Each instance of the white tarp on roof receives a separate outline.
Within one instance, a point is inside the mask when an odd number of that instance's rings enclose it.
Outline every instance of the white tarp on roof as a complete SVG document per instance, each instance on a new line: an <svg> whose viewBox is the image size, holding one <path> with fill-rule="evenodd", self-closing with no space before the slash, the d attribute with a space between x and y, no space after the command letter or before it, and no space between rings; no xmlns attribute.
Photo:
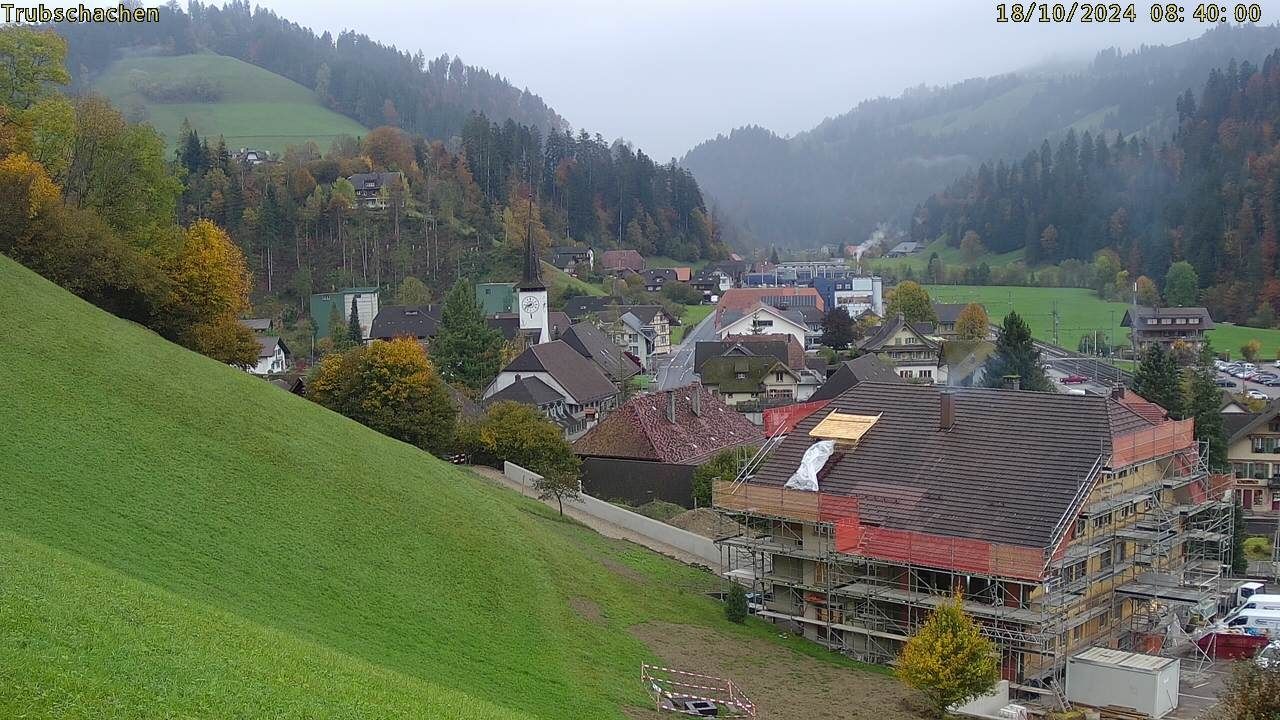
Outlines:
<svg viewBox="0 0 1280 720"><path fill-rule="evenodd" d="M826 463L834 451L835 441L825 440L814 443L807 449L798 468L785 484L786 488L791 489L818 492L818 473Z"/></svg>

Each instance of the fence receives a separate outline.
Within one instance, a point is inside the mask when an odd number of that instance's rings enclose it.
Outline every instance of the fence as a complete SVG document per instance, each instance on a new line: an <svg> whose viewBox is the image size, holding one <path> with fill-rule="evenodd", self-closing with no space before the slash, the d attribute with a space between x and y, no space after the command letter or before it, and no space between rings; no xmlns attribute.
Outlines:
<svg viewBox="0 0 1280 720"><path fill-rule="evenodd" d="M594 517L693 556L714 569L720 569L722 561L721 552L714 542L710 539L641 515L588 495L582 495L579 502L573 503L573 507ZM505 462L503 471L505 476L522 487L527 495L538 495L532 486L541 476L513 463Z"/></svg>

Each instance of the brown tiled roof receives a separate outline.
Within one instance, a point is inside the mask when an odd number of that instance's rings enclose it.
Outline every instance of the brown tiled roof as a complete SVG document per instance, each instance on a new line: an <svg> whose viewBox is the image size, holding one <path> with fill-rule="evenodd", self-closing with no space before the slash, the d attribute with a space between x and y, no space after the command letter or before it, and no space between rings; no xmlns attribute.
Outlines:
<svg viewBox="0 0 1280 720"><path fill-rule="evenodd" d="M1159 423L1168 418L1168 411L1157 404L1146 399L1129 389L1121 387L1115 390L1114 397L1118 402L1142 417L1152 423Z"/></svg>
<svg viewBox="0 0 1280 720"><path fill-rule="evenodd" d="M618 390L594 362L584 357L564 341L558 340L529 347L504 368L503 372L525 373L534 372L545 372L567 391L575 404L582 405L601 400L615 394Z"/></svg>
<svg viewBox="0 0 1280 720"><path fill-rule="evenodd" d="M729 334L723 339L727 343L740 343L750 347L753 343L780 342L786 344L786 357L782 358L791 369L803 369L805 365L805 350L794 335L783 333L763 333L759 334Z"/></svg>
<svg viewBox="0 0 1280 720"><path fill-rule="evenodd" d="M943 389L936 386L863 382L836 398L825 408L798 424L751 481L764 485L783 485L796 469L805 450L814 442L807 432L832 411L864 415L883 415L858 443L830 465L819 481L822 491L859 497L862 521L893 528L1042 548L1051 542L1054 527L1067 512L1101 455L1109 452L1113 433L1150 424L1110 398L996 389L951 388L955 418L950 430L940 430L940 396Z"/></svg>
<svg viewBox="0 0 1280 720"><path fill-rule="evenodd" d="M639 272L645 268L645 259L635 250L628 249L626 250L608 250L601 254L600 266L606 270L624 268Z"/></svg>
<svg viewBox="0 0 1280 720"><path fill-rule="evenodd" d="M574 443L574 452L583 456L637 459L676 464L696 464L725 449L764 442L762 432L742 414L728 407L705 388L695 384L676 389L633 397ZM675 399L675 423L668 420L668 410L672 395ZM692 397L695 392L699 396L700 414L694 414Z"/></svg>

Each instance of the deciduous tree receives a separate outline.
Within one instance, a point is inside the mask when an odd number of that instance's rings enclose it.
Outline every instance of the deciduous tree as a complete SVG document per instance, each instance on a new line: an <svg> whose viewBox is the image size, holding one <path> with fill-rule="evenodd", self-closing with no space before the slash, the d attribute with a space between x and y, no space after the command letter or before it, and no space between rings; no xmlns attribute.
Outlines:
<svg viewBox="0 0 1280 720"><path fill-rule="evenodd" d="M411 444L437 455L444 455L453 451L457 412L444 384L419 344L411 338L400 338L390 341L375 341L366 346L358 346L344 352L327 355L322 359L308 384L308 398L384 434Z"/></svg>
<svg viewBox="0 0 1280 720"><path fill-rule="evenodd" d="M964 258L967 263L973 263L980 257L986 253L986 249L978 233L972 230L966 231L960 242L960 249Z"/></svg>
<svg viewBox="0 0 1280 720"><path fill-rule="evenodd" d="M990 327L990 319L983 304L971 303L962 309L956 320L955 329L957 337L962 340L981 340L987 338Z"/></svg>
<svg viewBox="0 0 1280 720"><path fill-rule="evenodd" d="M885 316L891 318L901 313L908 323L925 322L936 322L937 318L928 292L918 283L908 280L900 283L890 292Z"/></svg>
<svg viewBox="0 0 1280 720"><path fill-rule="evenodd" d="M6 27L0 27L0 104L16 110L25 110L43 96L49 84L66 84L70 78L64 66L67 49L67 42L53 30L36 30L23 26L11 25Z"/></svg>
<svg viewBox="0 0 1280 720"><path fill-rule="evenodd" d="M1250 362L1254 362L1259 358L1262 346L1260 341L1254 338L1243 344L1240 349L1243 357Z"/></svg>
<svg viewBox="0 0 1280 720"><path fill-rule="evenodd" d="M844 306L837 306L830 309L822 316L822 328L823 332L819 342L837 351L844 350L857 340L856 325Z"/></svg>
<svg viewBox="0 0 1280 720"><path fill-rule="evenodd" d="M478 462L495 465L508 461L541 475L543 479L535 485L544 499L556 499L562 515L564 500L573 500L578 497L580 462L563 436L563 431L532 407L514 402L504 401L492 405L484 417L468 435L472 444L468 449Z"/></svg>
<svg viewBox="0 0 1280 720"><path fill-rule="evenodd" d="M692 478L693 496L696 507L711 507L713 483L716 480L732 481L736 478L744 463L756 453L755 448L745 447L721 451L696 469Z"/></svg>
<svg viewBox="0 0 1280 720"><path fill-rule="evenodd" d="M394 297L395 303L399 305L419 306L429 304L432 298L431 292L425 283L413 276L406 276L397 287Z"/></svg>
<svg viewBox="0 0 1280 720"><path fill-rule="evenodd" d="M1192 265L1186 261L1179 261L1171 265L1166 276L1164 296L1168 305L1173 307L1186 306L1195 306L1199 295L1198 280L1198 274Z"/></svg>
<svg viewBox="0 0 1280 720"><path fill-rule="evenodd" d="M999 662L995 647L982 633L977 623L963 610L963 597L958 591L950 601L939 604L919 630L905 644L899 656L895 673L902 682L924 694L938 718L944 716L948 708L958 703L963 703L989 692L999 678Z"/></svg>
<svg viewBox="0 0 1280 720"><path fill-rule="evenodd" d="M1280 717L1280 669L1274 667L1262 668L1252 661L1236 662L1219 698L1219 703L1208 716L1215 720L1273 720Z"/></svg>

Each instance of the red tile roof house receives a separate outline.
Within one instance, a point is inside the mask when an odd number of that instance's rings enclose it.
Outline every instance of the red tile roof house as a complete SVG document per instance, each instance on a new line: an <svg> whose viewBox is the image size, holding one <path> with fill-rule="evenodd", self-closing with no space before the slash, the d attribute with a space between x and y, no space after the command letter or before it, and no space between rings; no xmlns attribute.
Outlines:
<svg viewBox="0 0 1280 720"><path fill-rule="evenodd" d="M623 500L635 506L659 499L692 508L692 478L697 467L725 449L759 446L765 441L761 430L742 415L718 400L712 392L697 383L680 388L633 397L575 442L572 449L582 458L582 485L587 494L607 500Z"/></svg>

